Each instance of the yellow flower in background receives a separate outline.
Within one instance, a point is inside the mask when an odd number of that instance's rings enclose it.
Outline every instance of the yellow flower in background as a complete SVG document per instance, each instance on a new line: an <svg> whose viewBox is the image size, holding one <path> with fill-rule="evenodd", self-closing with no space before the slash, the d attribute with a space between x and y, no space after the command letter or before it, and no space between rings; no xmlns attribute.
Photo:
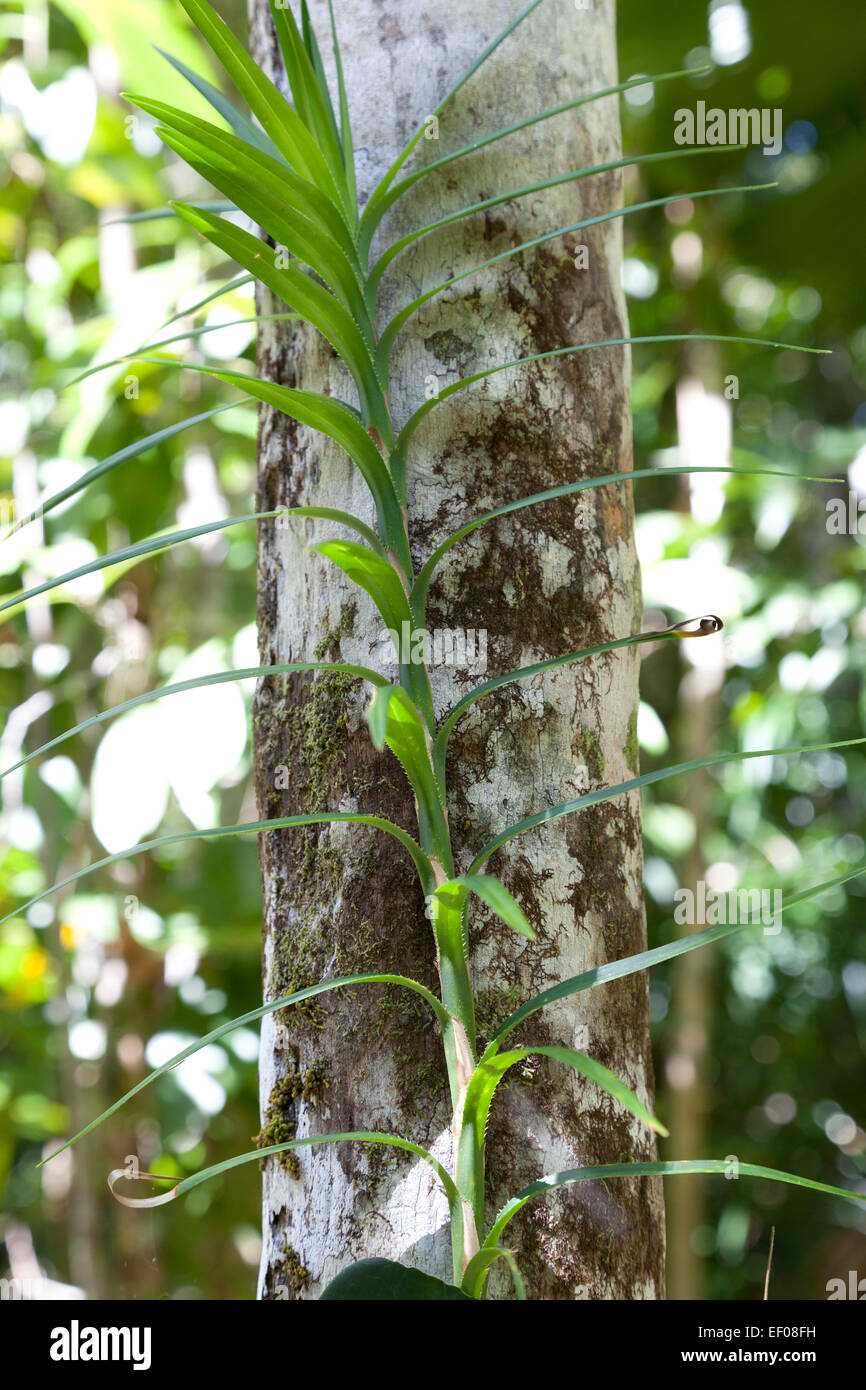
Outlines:
<svg viewBox="0 0 866 1390"><path fill-rule="evenodd" d="M61 945L68 950L75 950L80 943L80 939L81 935L80 930L70 923L65 922L61 924L59 931L59 937Z"/></svg>
<svg viewBox="0 0 866 1390"><path fill-rule="evenodd" d="M21 962L20 972L23 979L29 981L34 981L44 976L48 967L48 955L38 947L28 951Z"/></svg>

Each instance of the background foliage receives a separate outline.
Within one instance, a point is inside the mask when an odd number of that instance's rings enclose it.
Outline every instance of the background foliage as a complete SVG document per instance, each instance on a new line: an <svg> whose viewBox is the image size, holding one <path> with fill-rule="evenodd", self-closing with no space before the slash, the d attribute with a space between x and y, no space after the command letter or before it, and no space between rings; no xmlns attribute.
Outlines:
<svg viewBox="0 0 866 1390"><path fill-rule="evenodd" d="M133 862L0 928L0 1169L6 1260L21 1277L42 1270L92 1296L250 1298L258 1255L258 1181L252 1168L196 1190L170 1211L128 1212L110 1202L103 1175L135 1150L153 1171L182 1174L246 1148L258 1128L253 1033L206 1051L81 1145L74 1160L36 1171L33 1163L138 1078L190 1038L254 1005L260 992L258 875L254 843L238 838ZM635 154L673 147L673 111L682 104L782 107L787 140L777 160L754 153L644 165L626 185L633 202L699 187L779 179L771 194L690 204L626 220L631 333L739 332L834 348L832 359L737 349L642 348L634 354L635 467L678 461L686 445L710 463L724 445L723 378L736 372L740 397L729 405L733 449L787 469L845 474L866 493L866 293L858 262L863 216L865 42L840 0L825 6L820 30L803 2L749 7L621 0L620 76L674 69L704 48L717 65L707 78L635 93L623 107L625 149ZM117 94L128 87L183 104L190 91L148 46L153 42L216 77L171 0L61 4L2 13L2 101L0 491L22 508L136 439L229 398L219 384L146 365L107 371L63 392L75 369L154 339L165 321L226 269L193 233L171 219L113 226L113 218L202 192ZM692 492L681 477L635 489L647 609L676 617L718 611L728 624L727 641L669 645L643 666L642 768L706 751L842 739L859 735L865 703L862 539L827 535L824 502L848 489L738 479ZM695 981L672 966L652 975L659 1115L670 1124L680 1101L705 1115L704 1154L727 1154L862 1190L865 1147L861 1082L866 1020L862 879L802 909L774 937L748 932L716 953L699 1028L690 1022ZM2 765L89 715L164 681L255 661L254 532L246 526L103 575L9 620L0 630ZM173 698L82 736L3 781L2 911L83 863L153 832L249 819L249 684ZM687 787L669 782L644 794L651 946L671 938L673 890L703 876L715 885L804 886L843 872L864 855L864 755L858 751L785 765L752 762ZM239 405L121 467L44 522L49 551L8 537L0 547L5 589L33 582L160 529L252 509L255 413ZM697 1219L674 1263L675 1292L718 1298L760 1296L770 1225L776 1225L774 1296L823 1297L827 1278L866 1267L863 1214L790 1188L689 1177L667 1185L673 1221L686 1183L698 1187ZM252 343L248 328L230 328L178 345L188 360L234 362ZM207 311L213 324L254 312L240 293ZM711 393L689 408L681 386L690 377ZM661 1156L683 1157L673 1134ZM242 27L240 4L220 8Z"/></svg>

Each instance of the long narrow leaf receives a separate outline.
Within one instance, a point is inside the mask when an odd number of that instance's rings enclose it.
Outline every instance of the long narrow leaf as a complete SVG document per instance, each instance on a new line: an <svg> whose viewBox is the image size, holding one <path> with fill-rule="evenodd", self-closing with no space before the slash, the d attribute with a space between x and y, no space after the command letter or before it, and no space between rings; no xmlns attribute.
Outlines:
<svg viewBox="0 0 866 1390"><path fill-rule="evenodd" d="M412 660L412 654L403 650L404 623L411 627L411 614L407 595L397 571L389 560L354 542L333 540L313 547L334 563L355 583L370 595L388 631L395 634L399 648L398 659L401 683L416 705L432 734L435 722L431 693L425 666Z"/></svg>
<svg viewBox="0 0 866 1390"><path fill-rule="evenodd" d="M340 142L340 126L333 105L320 50L309 12L307 0L301 0L301 22L303 42L310 59L322 96L327 108L334 133ZM339 50L335 45L335 60L339 69ZM333 7L329 5L331 21L333 21ZM334 37L332 22L332 37ZM341 154L343 148L341 143Z"/></svg>
<svg viewBox="0 0 866 1390"><path fill-rule="evenodd" d="M85 489L89 484L124 462L147 452L164 441L213 417L246 402L248 397L216 407L165 427L123 448L97 464L74 481L42 503L28 515L14 523L6 535L14 534L17 530L49 512Z"/></svg>
<svg viewBox="0 0 866 1390"><path fill-rule="evenodd" d="M501 1024L490 1041L487 1052L495 1052L503 1040L528 1017L558 1000L647 969L733 935L753 924L746 922L713 925L703 931L675 939L665 945L601 965L557 983L524 1003ZM782 913L866 873L866 861L847 873L783 898Z"/></svg>
<svg viewBox="0 0 866 1390"><path fill-rule="evenodd" d="M279 45L283 56L296 110L309 129L325 159L335 185L339 189L343 208L349 214L350 204L342 150L333 122L333 113L325 99L309 54L303 42L291 10L285 0L271 0L270 8Z"/></svg>
<svg viewBox="0 0 866 1390"><path fill-rule="evenodd" d="M350 1131L339 1133L309 1136L247 1152L195 1173L180 1181L174 1191L175 1196L181 1196L214 1177L243 1164L295 1149L323 1143L360 1142L398 1147L421 1158L433 1168L443 1185L452 1210L460 1205L454 1181L439 1160L421 1146L398 1136L370 1131Z"/></svg>
<svg viewBox="0 0 866 1390"><path fill-rule="evenodd" d="M332 0L328 0L333 49L338 87L340 114L340 138L349 197L352 207L357 210L357 190L354 160L354 147L343 67ZM321 78L322 85L326 89L323 67L308 14L306 0L302 0L302 10L305 36L310 44L314 65Z"/></svg>
<svg viewBox="0 0 866 1390"><path fill-rule="evenodd" d="M681 201L686 196L692 200L715 197L730 193L760 191L777 185L768 184L715 188L668 196L622 207L561 227L501 252L455 275L419 296L395 315L381 336L378 353L380 368L384 371L389 361L396 338L409 319L427 302L468 277L523 252L563 236L639 212Z"/></svg>
<svg viewBox="0 0 866 1390"><path fill-rule="evenodd" d="M467 1265L462 1278L461 1287L475 1298L481 1298L491 1265L499 1258L505 1259L509 1267L514 1285L517 1301L526 1301L525 1288L513 1252L503 1247L484 1247L475 1254Z"/></svg>
<svg viewBox="0 0 866 1390"><path fill-rule="evenodd" d="M320 812L224 826L212 827L162 837L139 843L127 849L105 857L88 865L50 886L0 919L0 924L26 913L32 906L71 884L99 870L146 852L192 841L223 837L228 835L256 833L308 825L346 822L364 825L383 831L399 841L409 854L418 872L424 892L429 895L435 887L435 878L429 860L412 836L388 820L374 815L345 812Z"/></svg>
<svg viewBox="0 0 866 1390"><path fill-rule="evenodd" d="M166 129L195 143L209 158L230 174L234 171L254 175L262 188L277 193L286 212L292 211L325 230L360 268L351 234L339 212L317 186L301 176L284 163L257 149L250 149L237 137L200 118L158 100L136 95L128 98L158 120L160 136L165 140Z"/></svg>
<svg viewBox="0 0 866 1390"><path fill-rule="evenodd" d="M322 190L345 212L341 190L314 138L278 90L253 61L225 23L204 0L180 0L185 10L204 37L261 124L288 163Z"/></svg>
<svg viewBox="0 0 866 1390"><path fill-rule="evenodd" d="M396 257L411 245L435 231L455 222L467 219L507 202L536 194L551 188L627 167L696 155L726 153L747 148L742 145L718 145L720 146L687 147L635 156L631 155L617 160L570 171L526 185L511 189L450 213L403 236L385 251L372 269L368 283L368 293L375 292L383 273Z"/></svg>
<svg viewBox="0 0 866 1390"><path fill-rule="evenodd" d="M130 353L126 353L119 357L100 361L66 383L63 389L70 389L95 374L130 360L130 358L161 350L177 343L197 339L208 334L225 329L268 321L299 321L300 315L290 312L267 315L255 315L248 318L208 324L195 328L189 328L168 338L141 345Z"/></svg>
<svg viewBox="0 0 866 1390"><path fill-rule="evenodd" d="M174 532L167 532L113 552L31 588L20 592L0 603L0 612L18 608L37 596L65 586L81 577L149 554L156 553L204 535L248 522L276 516L279 511L267 511L229 518Z"/></svg>
<svg viewBox="0 0 866 1390"><path fill-rule="evenodd" d="M499 364L442 387L436 396L425 401L406 422L397 439L396 450L404 455L409 441L420 423L436 406L469 386L509 369L593 349L670 342L707 341L749 345L804 352L814 355L828 355L830 350L803 346L750 337L713 334L667 334L610 339L571 345Z"/></svg>
<svg viewBox="0 0 866 1390"><path fill-rule="evenodd" d="M10 775L42 754L85 731L140 706L180 693L216 685L260 678L271 675L323 670L364 679L377 687L387 684L386 678L366 667L343 663L323 662L300 662L238 669L226 672L217 672L162 687L146 692L92 716L45 743L0 772L0 780Z"/></svg>
<svg viewBox="0 0 866 1390"><path fill-rule="evenodd" d="M355 319L329 292L291 262L284 267L277 267L275 251L258 238L222 218L197 211L188 204L172 203L182 218L256 277L291 308L303 315L338 352L354 379L369 422L379 424L381 415L377 407L382 391L371 355L370 347Z"/></svg>
<svg viewBox="0 0 866 1390"><path fill-rule="evenodd" d="M348 255L339 242L321 225L300 214L296 208L286 208L282 189L263 182L255 170L228 159L201 141L178 134L158 125L155 132L204 179L223 192L231 191L237 207L285 253L315 272L349 313L372 345L373 337L354 253ZM194 209L201 211L200 205L191 205Z"/></svg>
<svg viewBox="0 0 866 1390"><path fill-rule="evenodd" d="M459 1142L457 1173L460 1193L475 1211L477 1225L483 1220L484 1192L484 1159L485 1139L491 1105L497 1087L510 1068L534 1055L543 1055L570 1067L576 1072L595 1083L645 1125L665 1136L669 1132L626 1084L603 1064L579 1051L565 1047L528 1045L514 1050L482 1058L469 1080L464 1101Z"/></svg>
<svg viewBox="0 0 866 1390"><path fill-rule="evenodd" d="M453 869L443 789L438 782L432 768L426 731L420 715L403 687L382 683L376 693L370 727L374 744L381 747L378 738L382 732L384 741L403 767L415 795L421 844L427 853L435 857L449 874Z"/></svg>
<svg viewBox="0 0 866 1390"><path fill-rule="evenodd" d="M668 1131L626 1084L609 1069L595 1059L577 1050L559 1046L527 1045L480 1061L468 1084L463 1112L463 1134L469 1134L480 1158L482 1153L491 1103L499 1083L510 1068L534 1055L543 1055L570 1067L609 1094L641 1122L659 1134L667 1137Z"/></svg>
<svg viewBox="0 0 866 1390"><path fill-rule="evenodd" d="M362 536L368 545L381 556L385 557L385 549L375 532L365 523L353 514L334 508L311 506L285 508L282 514L286 516L308 517L329 520L340 524Z"/></svg>
<svg viewBox="0 0 866 1390"><path fill-rule="evenodd" d="M365 983L383 983L407 988L420 995L430 1006L443 1028L448 1025L448 1015L437 998L425 986L414 980L400 975L381 973L368 973L333 978L280 997L221 1024L174 1055L170 1059L154 1069L127 1092L61 1146L40 1161L37 1167L49 1162L96 1128L118 1111L129 1101L161 1077L174 1069L191 1056L228 1034L258 1021L266 1016L327 992Z"/></svg>
<svg viewBox="0 0 866 1390"><path fill-rule="evenodd" d="M805 481L827 482L832 480L803 474L761 469L743 469L723 466L713 467L692 467L679 465L655 469L630 470L583 479L556 487L504 504L473 519L448 536L436 549L421 568L413 586L410 599L414 617L419 626L424 626L427 592L434 573L440 562L452 547L482 525L516 511L597 487L681 474L722 473L735 475L792 477Z"/></svg>
<svg viewBox="0 0 866 1390"><path fill-rule="evenodd" d="M407 596L398 572L388 559L379 554L373 553L365 546L349 540L329 540L312 547L337 565L352 581L367 592L373 600L387 630L402 634L402 624L411 618Z"/></svg>
<svg viewBox="0 0 866 1390"><path fill-rule="evenodd" d="M557 1187L584 1180L604 1181L618 1177L668 1176L688 1174L713 1174L730 1175L732 1165L729 1159L679 1160L665 1162L621 1163L579 1168L551 1174L525 1188L503 1207L484 1243L485 1247L497 1245L505 1227L530 1200L539 1195L546 1195ZM736 1171L739 1176L747 1176L776 1181L830 1195L861 1201L866 1200L866 1193L851 1191L764 1166L738 1161Z"/></svg>
<svg viewBox="0 0 866 1390"><path fill-rule="evenodd" d="M441 899L451 899L453 908L461 912L468 895L472 893L494 912L496 916L513 930L530 940L535 940L535 933L527 917L514 897L500 880L491 875L467 874L439 885L434 896Z"/></svg>
<svg viewBox="0 0 866 1390"><path fill-rule="evenodd" d="M781 757L858 745L866 743L866 736L822 744L717 754L673 765L644 774L613 786L594 790L529 816L504 830L486 845L474 859L469 869L472 873L499 848L512 839L530 830L554 820L654 783L704 768L761 757Z"/></svg>
<svg viewBox="0 0 866 1390"><path fill-rule="evenodd" d="M248 145L258 148L270 158L285 163L284 157L270 138L243 113L238 110L215 86L189 68L177 58L157 47L162 57L191 84L220 115L239 139Z"/></svg>
<svg viewBox="0 0 866 1390"><path fill-rule="evenodd" d="M686 76L693 77L711 69L707 68L685 69L649 76L634 77L610 87L587 94L513 123L452 152L411 173L391 189L391 182L408 155L416 147L424 133L423 128L415 135L407 148L385 176L370 199L361 222L361 245L366 250L378 225L387 209L417 182L431 173L446 167L456 161L473 154L508 136L597 100L624 92L638 85L656 84Z"/></svg>
<svg viewBox="0 0 866 1390"><path fill-rule="evenodd" d="M216 300L234 291L254 282L256 277L246 272L231 279L215 291L210 292L205 296L191 305L179 310L162 324L158 331L162 331L177 322L185 318L192 318Z"/></svg>
<svg viewBox="0 0 866 1390"><path fill-rule="evenodd" d="M317 392L281 386L266 380L231 370L178 361L172 358L146 356L136 360L197 372L236 386L302 424L325 434L341 446L357 465L375 502L381 533L398 552L405 563L411 566L400 507L390 475L381 455L355 412L342 402Z"/></svg>
<svg viewBox="0 0 866 1390"><path fill-rule="evenodd" d="M448 741L457 721L474 703L507 684L594 656L631 646L651 642L668 640L677 637L677 633L667 630L663 632L649 632L636 634L589 648L571 652L517 669L484 682L470 691L453 706L440 728L434 741L433 754L434 765L441 780L444 780L444 770Z"/></svg>
<svg viewBox="0 0 866 1390"><path fill-rule="evenodd" d="M165 219L177 219L177 214L169 204L164 207L143 210L121 217L113 218L105 221L102 226L131 225ZM224 213L230 213L239 210L232 201L224 200L214 200L198 201L191 205L205 211Z"/></svg>

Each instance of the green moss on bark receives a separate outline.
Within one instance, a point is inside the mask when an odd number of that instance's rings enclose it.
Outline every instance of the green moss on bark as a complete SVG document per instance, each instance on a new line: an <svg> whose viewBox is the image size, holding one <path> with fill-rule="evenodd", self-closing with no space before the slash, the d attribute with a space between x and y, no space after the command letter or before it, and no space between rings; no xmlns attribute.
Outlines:
<svg viewBox="0 0 866 1390"><path fill-rule="evenodd" d="M284 1235L283 1242L283 1248L284 1258L275 1266L274 1271L278 1282L283 1280L293 1292L298 1293L306 1291L311 1279L310 1271L304 1266L298 1253L288 1242Z"/></svg>
<svg viewBox="0 0 866 1390"><path fill-rule="evenodd" d="M276 1082L269 1095L264 1122L254 1141L259 1149L290 1142L297 1136L297 1102L302 1099L309 1103L320 1097L330 1086L326 1062L316 1061L302 1073L297 1064L282 1078ZM276 1156L281 1166L294 1178L299 1178L302 1172L296 1151L289 1150Z"/></svg>
<svg viewBox="0 0 866 1390"><path fill-rule="evenodd" d="M640 708L636 705L629 718L624 752L626 763L629 769L637 774L639 770L638 712Z"/></svg>
<svg viewBox="0 0 866 1390"><path fill-rule="evenodd" d="M301 814L328 808L345 755L348 738L347 700L358 679L341 673L320 672L304 686L301 700L284 700L273 708L268 741L260 758L260 765L284 768ZM321 827L311 826L293 830L290 851L294 878L291 905L291 919L276 937L269 988L274 996L302 990L320 979L325 965L325 948L321 941L321 918L333 906L344 868L339 854L321 843ZM331 625L329 612L323 621L321 637L313 652L315 660L339 659L339 641L352 632L355 610L354 604L344 604L335 625ZM281 1012L282 1021L302 1022L315 1029L322 1026L327 1014L317 999L310 999ZM274 786L274 815L284 811L279 790Z"/></svg>

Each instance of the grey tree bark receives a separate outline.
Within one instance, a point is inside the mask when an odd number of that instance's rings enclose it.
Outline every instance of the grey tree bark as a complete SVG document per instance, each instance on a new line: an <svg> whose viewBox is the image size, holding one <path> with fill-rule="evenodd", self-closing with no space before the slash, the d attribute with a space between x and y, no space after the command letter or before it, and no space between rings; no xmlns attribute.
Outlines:
<svg viewBox="0 0 866 1390"><path fill-rule="evenodd" d="M416 564L458 523L496 504L587 475L631 468L627 353L604 349L501 374L437 407L418 432L410 465L410 537ZM487 629L490 675L638 630L641 610L628 484L522 511L483 528L452 552L432 590L429 628ZM477 705L457 727L449 760L450 816L461 869L494 833L523 815L635 773L638 657L625 651L506 687ZM438 1033L425 1009L397 991L364 985L265 1022L261 1058L262 1131L267 1137L365 1128L404 1133L449 1162L450 1114ZM632 795L515 839L490 862L530 914L539 939L527 943L476 910L470 924L480 1032L487 1035L520 1000L558 979L645 947L639 799ZM342 825L262 836L265 998L349 970L387 969L436 983L433 943L414 872L397 845L360 827ZM431 302L404 330L395 357L391 402L398 426L422 399L431 376L441 386L486 366L577 342L628 334L620 284L621 224L616 221L506 260ZM271 1158L265 1166L261 1298L314 1297L343 1266L380 1254L451 1278L446 1203L427 1167L393 1151L346 1145L304 1149L288 1168ZM393 0L343 0L336 8L364 197L459 75L520 8L517 0L448 1L408 7ZM394 759L370 749L358 684L320 676L263 681L254 707L257 789L262 817L326 807L376 811L414 831L412 796ZM660 1185L646 1181L578 1185L527 1207L512 1228L530 1298L650 1298L662 1295L663 1217ZM521 117L617 82L614 4L546 0L462 90L414 157L427 161ZM539 1175L566 1167L656 1155L649 1133L591 1084L540 1060L499 1091L489 1132L489 1210ZM259 554L260 659L267 663L326 657L370 664L381 650L376 612L309 544L334 529L310 521L261 531ZM421 182L385 221L387 241L452 209L552 174L617 158L621 140L616 98L607 98L520 133ZM607 174L507 204L427 237L396 262L380 297L380 323L423 289L540 233L621 204L620 176ZM651 1103L653 1084L645 977L588 992L539 1014L521 1040L577 1046L601 1060ZM270 409L261 409L258 502L262 509L314 501L373 517L364 489L337 448ZM346 395L347 384L327 345L310 333L265 324L260 335L259 371L275 380ZM266 0L250 0L251 52L268 75L282 76ZM437 715L479 679L453 667L433 667ZM326 51L327 5L313 0L313 21ZM495 1273L490 1295L510 1298L508 1276Z"/></svg>

